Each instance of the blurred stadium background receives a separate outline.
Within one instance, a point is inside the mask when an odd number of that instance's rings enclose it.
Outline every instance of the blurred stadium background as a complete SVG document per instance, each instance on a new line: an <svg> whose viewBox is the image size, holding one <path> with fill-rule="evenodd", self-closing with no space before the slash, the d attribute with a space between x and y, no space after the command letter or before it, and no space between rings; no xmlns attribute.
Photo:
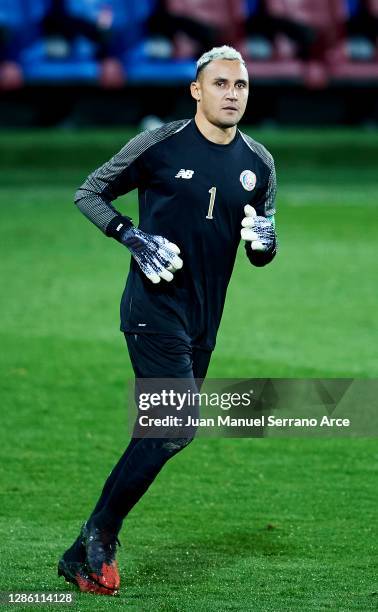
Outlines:
<svg viewBox="0 0 378 612"><path fill-rule="evenodd" d="M209 377L377 377L376 326L377 170L378 164L377 113L377 3L372 0L170 0L159 5L151 0L67 0L63 3L44 0L0 0L1 61L0 74L0 264L2 271L2 314L0 319L2 410L0 437L2 503L0 507L0 590L70 590L55 574L56 560L75 534L98 494L100 485L127 443L125 416L125 380L133 376L118 326L118 304L130 260L117 243L106 239L72 206L73 193L90 171L106 160L143 126L194 114L187 86L194 73L194 59L206 46L231 42L246 56L252 81L251 100L242 128L267 146L276 159L279 186L277 222L281 250L273 265L262 270L252 269L240 248ZM130 609L172 612L377 610L376 489L377 446L375 439L308 439L198 440L170 463L126 522L121 537L120 561L125 588L119 599L108 601L79 596L74 610ZM135 193L118 202L121 209L138 221Z"/></svg>
<svg viewBox="0 0 378 612"><path fill-rule="evenodd" d="M205 49L218 44L232 44L246 57L253 82L253 100L245 120L254 123L276 121L280 123L345 123L352 124L376 122L378 117L377 90L378 77L377 46L378 0L0 0L0 125L80 125L130 123L152 114L164 120L187 115L190 102L184 88L195 73L194 59Z"/></svg>

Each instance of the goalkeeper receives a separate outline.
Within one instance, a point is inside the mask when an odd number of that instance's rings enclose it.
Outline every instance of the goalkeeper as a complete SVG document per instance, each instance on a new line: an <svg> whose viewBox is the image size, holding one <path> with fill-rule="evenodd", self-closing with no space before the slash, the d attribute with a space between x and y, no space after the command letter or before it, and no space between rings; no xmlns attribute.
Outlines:
<svg viewBox="0 0 378 612"><path fill-rule="evenodd" d="M240 53L224 45L206 53L197 61L197 75L190 87L196 106L195 118L167 123L154 130L141 133L130 141L113 158L91 174L77 192L75 200L78 207L104 234L115 239L130 251L132 257L129 274L121 302L121 328L125 336L132 365L137 379L156 378L186 379L195 389L195 379L203 380L206 375L222 314L227 289L241 236L245 243L246 254L252 265L261 267L271 262L276 253L276 237L274 225L276 182L273 159L264 147L237 128L247 104L249 88L247 69ZM105 483L99 500L77 539L59 561L59 574L79 586L82 591L113 595L119 590L120 582L115 553L122 521L146 491L166 462L190 442L194 434L184 437L140 438L135 435ZM131 219L118 211L113 204L116 198L138 188L139 206L139 228L134 226Z"/></svg>

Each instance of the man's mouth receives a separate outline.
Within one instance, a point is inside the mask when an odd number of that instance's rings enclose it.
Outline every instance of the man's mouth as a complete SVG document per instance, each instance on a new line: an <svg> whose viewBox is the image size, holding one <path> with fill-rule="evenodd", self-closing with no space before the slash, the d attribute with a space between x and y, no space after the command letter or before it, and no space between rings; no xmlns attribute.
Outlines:
<svg viewBox="0 0 378 612"><path fill-rule="evenodd" d="M234 106L225 106L227 107L222 107L223 110L238 111L238 108Z"/></svg>

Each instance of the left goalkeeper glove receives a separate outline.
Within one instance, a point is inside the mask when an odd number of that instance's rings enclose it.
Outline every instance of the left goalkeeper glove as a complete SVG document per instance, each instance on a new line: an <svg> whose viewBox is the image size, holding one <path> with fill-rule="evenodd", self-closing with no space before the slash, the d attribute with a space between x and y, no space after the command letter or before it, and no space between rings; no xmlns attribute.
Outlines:
<svg viewBox="0 0 378 612"><path fill-rule="evenodd" d="M241 238L250 243L252 251L261 251L266 252L274 249L276 242L276 236L273 222L269 219L257 215L255 210L251 205L247 204L244 208L245 216L242 221Z"/></svg>

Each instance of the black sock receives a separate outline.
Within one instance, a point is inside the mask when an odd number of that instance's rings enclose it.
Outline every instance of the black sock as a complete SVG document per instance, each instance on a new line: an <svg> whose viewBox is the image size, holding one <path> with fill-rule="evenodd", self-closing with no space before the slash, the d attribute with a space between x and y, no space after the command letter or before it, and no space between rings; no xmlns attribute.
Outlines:
<svg viewBox="0 0 378 612"><path fill-rule="evenodd" d="M113 535L117 537L120 530L121 530L123 520L113 515L108 509L104 508L101 511L91 516L89 523L92 524L99 529Z"/></svg>

